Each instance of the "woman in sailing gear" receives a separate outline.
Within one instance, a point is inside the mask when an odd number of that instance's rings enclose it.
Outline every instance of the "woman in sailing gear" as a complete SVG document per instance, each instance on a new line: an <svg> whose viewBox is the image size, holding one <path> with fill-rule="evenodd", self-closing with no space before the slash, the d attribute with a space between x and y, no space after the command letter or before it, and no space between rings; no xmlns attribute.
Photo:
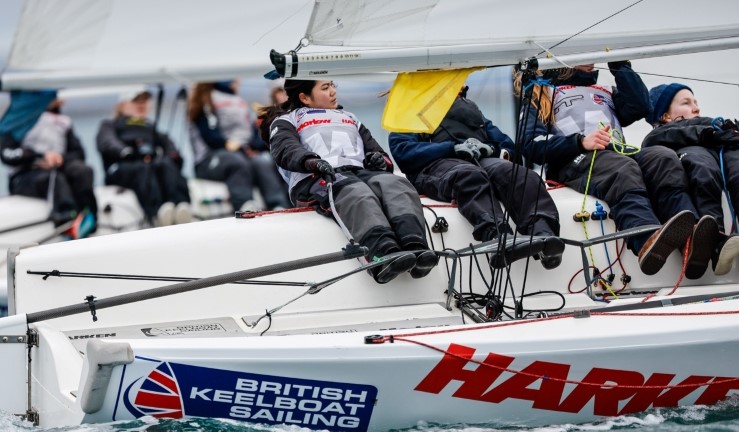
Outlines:
<svg viewBox="0 0 739 432"><path fill-rule="evenodd" d="M474 102L466 98L467 87L464 87L437 129L431 134L393 133L389 134L389 146L395 160L419 193L436 200L449 202L456 200L460 212L473 226L473 237L479 241L490 241L505 233L513 233L505 219L501 203L507 208L518 230L523 234L552 237L546 241L544 250L536 255L547 269L557 267L561 261L564 243L556 237L559 233L558 210L537 173L499 157L502 150L510 156L514 153L512 140L485 117ZM516 259L527 257L528 253L508 257L505 261L493 261L505 265Z"/></svg>
<svg viewBox="0 0 739 432"><path fill-rule="evenodd" d="M393 163L365 126L351 113L344 110L337 105L335 84L330 81L288 80L284 86L289 99L279 107L273 107L263 113L262 134L269 143L272 155L289 187L291 200L298 206L312 206L320 213L328 215L331 210L326 182L321 181L322 177L331 180L336 209L353 238L369 249L369 260L400 251L414 251L415 253L402 254L387 264L373 269L372 275L378 283L386 283L408 270L413 278L420 278L428 274L438 261L437 256L428 249L424 226L424 218L419 197L407 180L393 174Z"/></svg>
<svg viewBox="0 0 739 432"><path fill-rule="evenodd" d="M638 257L642 272L651 276L659 271L672 251L682 247L691 235L698 215L688 195L686 183L670 184L661 181L649 190L642 176L642 169L636 160L618 151L611 139L612 130L621 133L621 128L645 117L649 112L648 92L640 77L632 70L629 61L608 63L617 85L611 90L597 85L598 71L591 65L548 71L542 75L550 84L534 83L524 96L520 121L524 122L522 145L524 155L530 162L545 165L548 177L564 184L582 193L588 193L608 203L617 227L622 230L664 222L661 229L652 234L633 235L627 239L627 245ZM672 173L682 171L679 161L657 157L647 157L653 150L639 152L645 165L651 167L654 163L663 173L662 178L672 178ZM650 195L671 197L664 207L653 210ZM519 72L516 79L516 90L520 93L528 84L523 82L524 72ZM702 266L699 261L694 267Z"/></svg>
<svg viewBox="0 0 739 432"><path fill-rule="evenodd" d="M263 153L251 144L256 140L246 101L237 95L238 80L213 83L201 83L196 86L191 97L188 112L191 142L195 159L195 173L198 178L226 182L234 209L239 210L257 210L252 193L254 185L258 186L269 209L286 208L290 206L283 182L279 177L268 152Z"/></svg>
<svg viewBox="0 0 739 432"><path fill-rule="evenodd" d="M713 118L700 116L700 108L690 87L677 83L655 86L649 92L652 110L646 120L655 127L644 139L642 147L666 147L681 161L685 171L685 175L691 186L691 195L698 211L703 215L712 216L723 227L722 193L725 181L733 217L739 198L739 133L735 121L717 121ZM715 274L720 275L726 274L732 266L735 256L739 255L739 236L719 233L713 251L712 261Z"/></svg>
<svg viewBox="0 0 739 432"><path fill-rule="evenodd" d="M186 179L181 175L182 159L174 144L167 135L157 132L154 125L147 119L151 106L151 94L147 91L135 91L121 95L114 119L102 121L97 136L97 147L102 156L106 175L105 180L106 184L129 188L133 190L148 220L160 226L191 222L192 218L189 193Z"/></svg>
<svg viewBox="0 0 739 432"><path fill-rule="evenodd" d="M17 141L10 133L0 135L0 160L10 167L9 193L39 198L47 198L48 194L52 194L53 205L51 217L56 227L72 221L71 228L64 233L72 239L85 237L96 230L97 203L93 189L93 169L85 164L85 154L80 142L73 130L70 117L59 113L63 103L62 99L54 99L21 141ZM49 191L49 187L53 187L54 191Z"/></svg>

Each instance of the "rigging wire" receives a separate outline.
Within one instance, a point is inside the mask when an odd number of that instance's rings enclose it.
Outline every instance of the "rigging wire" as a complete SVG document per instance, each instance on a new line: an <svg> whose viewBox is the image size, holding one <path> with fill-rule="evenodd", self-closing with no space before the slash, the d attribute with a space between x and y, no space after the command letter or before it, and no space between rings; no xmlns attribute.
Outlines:
<svg viewBox="0 0 739 432"><path fill-rule="evenodd" d="M581 30L575 33L563 40L549 47L549 51L550 50L562 44L575 37L596 26L620 14L630 8L644 1L645 0L637 0L637 1L612 14ZM542 54L546 51L543 51L536 55L538 56Z"/></svg>

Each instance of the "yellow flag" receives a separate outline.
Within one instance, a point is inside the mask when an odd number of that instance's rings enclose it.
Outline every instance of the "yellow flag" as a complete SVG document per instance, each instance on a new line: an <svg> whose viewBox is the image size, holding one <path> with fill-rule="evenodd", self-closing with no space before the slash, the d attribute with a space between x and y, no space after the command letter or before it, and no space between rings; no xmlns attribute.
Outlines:
<svg viewBox="0 0 739 432"><path fill-rule="evenodd" d="M391 90L383 112L382 125L384 129L393 132L422 133L432 133L438 126L450 108L470 73L484 68L460 69L410 72L398 74Z"/></svg>

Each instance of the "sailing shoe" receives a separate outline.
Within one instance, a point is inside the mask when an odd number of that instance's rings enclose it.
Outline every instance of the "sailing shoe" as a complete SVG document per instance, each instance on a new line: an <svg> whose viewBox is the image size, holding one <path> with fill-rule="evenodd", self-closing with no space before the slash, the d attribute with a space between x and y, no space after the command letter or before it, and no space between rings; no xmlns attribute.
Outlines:
<svg viewBox="0 0 739 432"><path fill-rule="evenodd" d="M684 210L671 218L659 229L650 236L638 254L639 265L643 273L647 275L652 275L657 273L662 267L673 250L681 248L692 234L693 226L695 222L695 216L689 210Z"/></svg>
<svg viewBox="0 0 739 432"><path fill-rule="evenodd" d="M388 258L387 263L373 269L372 269L371 273L376 282L380 284L384 284L390 282L399 275L412 269L416 264L416 256L411 252L405 252L403 253L399 253L395 256Z"/></svg>
<svg viewBox="0 0 739 432"><path fill-rule="evenodd" d="M193 221L192 207L189 202L180 202L175 206L174 213L174 224L182 224L189 223Z"/></svg>
<svg viewBox="0 0 739 432"><path fill-rule="evenodd" d="M505 267L518 260L532 256L537 256L545 249L545 238L537 237L530 238L527 236L517 238L515 243L505 245L504 251L494 253L490 260L490 265L494 268L500 269ZM513 239L512 235L509 239Z"/></svg>
<svg viewBox="0 0 739 432"><path fill-rule="evenodd" d="M171 202L164 202L160 207L157 212L156 225L160 227L164 226L173 225L175 221L175 204Z"/></svg>
<svg viewBox="0 0 739 432"><path fill-rule="evenodd" d="M563 254L565 247L565 243L559 238L555 236L544 238L544 246L542 251L538 255L540 262L545 269L553 269L557 267L561 264Z"/></svg>
<svg viewBox="0 0 739 432"><path fill-rule="evenodd" d="M728 236L721 234L719 234L720 239L713 258L714 274L719 276L728 273L734 262L735 257L739 255L739 236L735 235Z"/></svg>
<svg viewBox="0 0 739 432"><path fill-rule="evenodd" d="M74 219L71 226L62 234L72 240L84 238L94 231L96 227L96 220L94 215L88 211L82 211Z"/></svg>
<svg viewBox="0 0 739 432"><path fill-rule="evenodd" d="M709 262L718 242L719 232L719 228L715 219L705 214L694 227L688 252L686 269L685 272L685 277L689 279L699 279L705 272Z"/></svg>
<svg viewBox="0 0 739 432"><path fill-rule="evenodd" d="M416 260L414 267L410 270L410 274L412 278L417 279L424 277L430 273L433 268L437 265L439 258L433 251L429 250L423 250L425 251L415 252Z"/></svg>

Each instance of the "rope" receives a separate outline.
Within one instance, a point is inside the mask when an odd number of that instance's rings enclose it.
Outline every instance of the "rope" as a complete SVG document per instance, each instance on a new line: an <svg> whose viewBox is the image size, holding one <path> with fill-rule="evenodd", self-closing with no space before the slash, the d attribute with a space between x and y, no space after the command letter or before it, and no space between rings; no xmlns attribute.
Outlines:
<svg viewBox="0 0 739 432"><path fill-rule="evenodd" d="M586 182L585 189L583 193L583 199L581 207L581 212L585 212L585 206L587 198L595 160L597 155L597 150L593 150L591 161L588 171ZM589 240L589 236L584 217L581 221L583 228L586 241ZM588 246L588 250L590 257L590 262L595 266L594 254L593 256L592 247Z"/></svg>
<svg viewBox="0 0 739 432"><path fill-rule="evenodd" d="M697 388L705 386L738 382L739 378L727 378L715 380L710 380L700 383L690 383L670 385L638 385L616 384L609 384L576 380L554 377L547 375L528 372L477 360L460 355L424 342L418 341L400 336L391 336L385 337L385 340L390 342L399 341L415 344L442 353L446 356L454 357L461 360L474 363L480 366L487 367L518 375L568 384L580 385L593 387L613 389L619 388L626 389L660 389L665 390L683 388Z"/></svg>

